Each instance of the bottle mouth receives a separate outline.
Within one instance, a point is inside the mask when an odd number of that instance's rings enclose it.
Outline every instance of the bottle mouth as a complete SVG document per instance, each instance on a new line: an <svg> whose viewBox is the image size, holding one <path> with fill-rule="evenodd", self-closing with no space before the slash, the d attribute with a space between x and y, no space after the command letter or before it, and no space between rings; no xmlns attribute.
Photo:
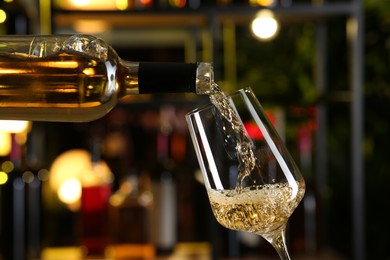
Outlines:
<svg viewBox="0 0 390 260"><path fill-rule="evenodd" d="M198 62L197 65L196 86L196 94L201 95L206 95L211 93L212 84L214 81L214 75L212 63L206 62Z"/></svg>

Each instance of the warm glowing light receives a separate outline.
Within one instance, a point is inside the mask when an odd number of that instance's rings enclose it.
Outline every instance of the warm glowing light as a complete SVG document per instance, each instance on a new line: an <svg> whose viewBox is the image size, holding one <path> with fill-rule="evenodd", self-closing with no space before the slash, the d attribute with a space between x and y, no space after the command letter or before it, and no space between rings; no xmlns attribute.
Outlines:
<svg viewBox="0 0 390 260"><path fill-rule="evenodd" d="M105 32L109 30L109 25L106 21L102 20L77 20L73 25L74 30L78 32L78 33L97 34L99 34Z"/></svg>
<svg viewBox="0 0 390 260"><path fill-rule="evenodd" d="M116 0L116 7L117 9L122 11L127 9L128 7L128 1L126 0Z"/></svg>
<svg viewBox="0 0 390 260"><path fill-rule="evenodd" d="M30 124L30 122L29 121L15 120L0 120L0 129L1 129L10 133L20 133L24 132L29 128Z"/></svg>
<svg viewBox="0 0 390 260"><path fill-rule="evenodd" d="M49 181L50 181L50 185L53 190L57 191L61 184L69 179L75 178L78 179L81 174L86 171L90 169L90 163L91 159L90 155L87 151L79 149L73 149L75 150L70 150L63 153L58 156L54 161L51 167L50 171L51 175Z"/></svg>
<svg viewBox="0 0 390 260"><path fill-rule="evenodd" d="M261 6L271 6L275 4L275 1L273 0L257 0L257 4Z"/></svg>
<svg viewBox="0 0 390 260"><path fill-rule="evenodd" d="M6 13L3 9L0 9L0 23L4 23L5 22L7 18L7 14Z"/></svg>
<svg viewBox="0 0 390 260"><path fill-rule="evenodd" d="M83 70L83 74L88 75L94 75L95 73L95 69L93 68L86 68Z"/></svg>
<svg viewBox="0 0 390 260"><path fill-rule="evenodd" d="M80 200L82 191L81 183L78 179L74 178L72 178L67 180L61 184L58 190L58 196L61 201L67 204L71 204L76 202Z"/></svg>
<svg viewBox="0 0 390 260"><path fill-rule="evenodd" d="M9 173L13 171L14 169L14 164L10 161L6 161L2 163L1 166L1 170L5 172L5 173Z"/></svg>
<svg viewBox="0 0 390 260"><path fill-rule="evenodd" d="M258 6L271 7L275 5L275 0L249 0L249 4L252 6Z"/></svg>
<svg viewBox="0 0 390 260"><path fill-rule="evenodd" d="M77 246L73 246L65 247L67 246L62 246L60 247L48 247L42 248L41 257L41 259L50 260L54 260L63 259L61 260L70 259L84 259L85 257L86 248L82 246L76 247Z"/></svg>
<svg viewBox="0 0 390 260"><path fill-rule="evenodd" d="M82 7L87 5L91 3L91 0L69 0L70 3L74 6L78 7Z"/></svg>
<svg viewBox="0 0 390 260"><path fill-rule="evenodd" d="M27 131L23 131L25 132L17 133L15 134L14 139L17 144L22 145L26 144L28 137L28 133Z"/></svg>
<svg viewBox="0 0 390 260"><path fill-rule="evenodd" d="M52 191L56 192L57 195L61 202L65 203L70 210L76 211L80 208L81 202L81 187L93 186L111 183L112 181L112 174L108 166L104 161L100 161L96 164L92 164L90 152L80 149L73 149L60 154L54 161L50 169L50 173L49 184ZM80 189L80 195L78 195L78 189ZM76 180L79 183L75 183Z"/></svg>
<svg viewBox="0 0 390 260"><path fill-rule="evenodd" d="M152 0L140 0L140 1L144 6L148 6L152 4Z"/></svg>
<svg viewBox="0 0 390 260"><path fill-rule="evenodd" d="M8 132L0 129L0 156L7 156L11 151L12 142L11 138L11 134Z"/></svg>
<svg viewBox="0 0 390 260"><path fill-rule="evenodd" d="M30 72L25 69L8 69L2 68L0 72L0 74L21 74L32 73ZM1 9L0 11L0 20L1 18ZM1 24L1 20L0 22Z"/></svg>
<svg viewBox="0 0 390 260"><path fill-rule="evenodd" d="M4 184L8 181L8 177L7 173L6 173L2 171L0 171L0 185Z"/></svg>
<svg viewBox="0 0 390 260"><path fill-rule="evenodd" d="M170 0L171 6L178 7L176 8L181 8L185 7L186 3L186 0Z"/></svg>
<svg viewBox="0 0 390 260"><path fill-rule="evenodd" d="M64 68L75 69L79 67L79 63L75 61L50 61L48 62L41 62L36 66L49 67Z"/></svg>
<svg viewBox="0 0 390 260"><path fill-rule="evenodd" d="M118 4L118 0L56 0L55 2L56 6L66 10L117 10ZM121 0L122 4L123 5L124 0Z"/></svg>
<svg viewBox="0 0 390 260"><path fill-rule="evenodd" d="M268 10L263 10L258 13L258 14L254 20L252 21L251 28L254 35L261 40L268 40L272 39L276 36L279 29L279 25L277 20L274 17L272 12Z"/></svg>

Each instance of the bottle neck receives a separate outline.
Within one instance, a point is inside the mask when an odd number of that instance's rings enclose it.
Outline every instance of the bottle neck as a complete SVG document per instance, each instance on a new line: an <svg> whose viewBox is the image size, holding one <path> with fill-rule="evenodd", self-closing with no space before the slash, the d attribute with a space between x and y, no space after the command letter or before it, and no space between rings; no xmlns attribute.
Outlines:
<svg viewBox="0 0 390 260"><path fill-rule="evenodd" d="M181 93L195 93L199 95L209 94L213 80L213 73L211 63L206 63L202 62L196 63L176 63L154 62L131 62L120 59L120 63L126 72L123 72L124 78L124 85L126 86L125 95L138 94Z"/></svg>
<svg viewBox="0 0 390 260"><path fill-rule="evenodd" d="M124 94L123 92L119 94L120 96L131 95L135 95L140 93L139 88L139 62L132 62L121 59L119 61L121 70L120 71L118 77L122 79L123 77L123 83L119 83L124 85L125 86L124 90Z"/></svg>

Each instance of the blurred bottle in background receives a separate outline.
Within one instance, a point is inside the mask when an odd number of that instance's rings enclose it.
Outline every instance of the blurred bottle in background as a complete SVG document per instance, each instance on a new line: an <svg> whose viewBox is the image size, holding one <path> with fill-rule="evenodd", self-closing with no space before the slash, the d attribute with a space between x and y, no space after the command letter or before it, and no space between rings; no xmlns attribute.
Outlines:
<svg viewBox="0 0 390 260"><path fill-rule="evenodd" d="M156 164L152 172L153 188L153 192L155 199L155 203L153 215L153 235L154 243L159 254L166 254L171 253L177 241L177 203L176 184L175 177L173 173L175 167L175 163L170 156L169 152L170 142L170 136L172 132L172 116L175 117L175 111L173 106L164 106L160 108L160 129L157 130L155 147L156 151Z"/></svg>
<svg viewBox="0 0 390 260"><path fill-rule="evenodd" d="M152 221L153 195L151 191L151 184L150 177L148 172L132 172L122 181L119 188L110 198L109 223L110 228L111 246L112 251L110 254L116 259L148 259L155 257L155 249L152 243Z"/></svg>
<svg viewBox="0 0 390 260"><path fill-rule="evenodd" d="M82 179L81 208L81 245L85 247L89 256L97 255L99 256L104 255L105 250L109 243L109 229L108 225L109 221L108 216L108 205L111 192L111 187L113 178L110 170L107 164L101 160L101 145L100 138L93 138L91 146L91 169L86 169L84 173L81 175Z"/></svg>

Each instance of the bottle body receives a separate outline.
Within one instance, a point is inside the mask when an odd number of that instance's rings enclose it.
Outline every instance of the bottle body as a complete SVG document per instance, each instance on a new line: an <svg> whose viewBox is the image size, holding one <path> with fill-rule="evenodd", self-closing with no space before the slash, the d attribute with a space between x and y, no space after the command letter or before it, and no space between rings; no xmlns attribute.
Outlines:
<svg viewBox="0 0 390 260"><path fill-rule="evenodd" d="M150 177L145 171L136 175L132 173L120 184L119 190L114 193L110 198L109 213L109 226L111 230L111 240L113 252L115 259L155 259L155 249L152 240L152 214L154 202L153 194L151 191Z"/></svg>
<svg viewBox="0 0 390 260"><path fill-rule="evenodd" d="M137 62L130 62L120 59L113 48L99 38L87 35L62 35L58 36L26 36L0 37L0 119L22 119L42 121L71 121L75 122L90 121L100 118L113 108L117 103L119 98L125 95L142 93L140 80L141 64ZM187 74L186 80L195 82L192 88L179 87L181 83L185 86L186 82L180 82L167 92L196 92L198 75L196 66L193 77ZM143 75L144 80L156 78L156 68L145 67ZM151 82L149 88L146 93L164 92L164 88L158 88L152 84L158 84L158 79ZM168 84L171 76L157 75L157 77L164 77Z"/></svg>

